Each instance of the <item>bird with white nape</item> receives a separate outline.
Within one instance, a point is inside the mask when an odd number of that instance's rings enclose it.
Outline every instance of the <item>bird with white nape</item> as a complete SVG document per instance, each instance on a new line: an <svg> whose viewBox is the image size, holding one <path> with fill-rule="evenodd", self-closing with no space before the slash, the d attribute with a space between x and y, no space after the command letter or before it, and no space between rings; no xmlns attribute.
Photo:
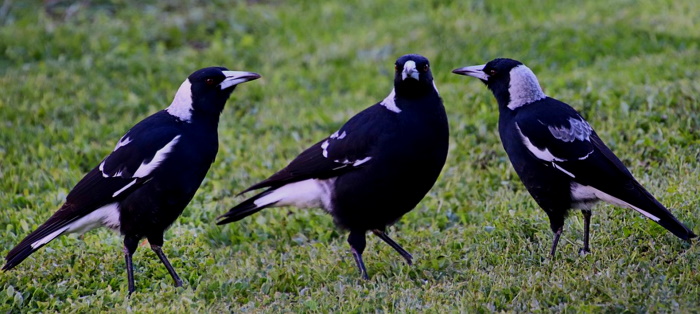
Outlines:
<svg viewBox="0 0 700 314"><path fill-rule="evenodd" d="M371 231L394 249L411 265L413 256L387 235L386 227L394 223L418 204L435 183L445 163L448 149L448 125L445 109L434 83L428 59L419 55L412 54L399 57L395 64L394 88L384 100L355 115L336 132L304 151L285 168L242 192L265 188L266 190L241 203L222 216L219 225L240 220L267 207L294 206L301 208L321 207L333 217L337 226L349 230L348 242L362 278L369 278L362 257L366 244L366 232Z"/></svg>
<svg viewBox="0 0 700 314"><path fill-rule="evenodd" d="M496 99L499 109L499 134L504 148L516 172L531 195L549 217L551 229L555 235L550 254L554 257L568 211L573 208L582 210L584 220L584 239L581 254L589 253L590 221L594 204L601 200L614 205L635 210L663 227L684 241L694 238L696 234L676 219L672 213L652 196L632 175L619 159L603 142L589 124L577 111L567 104L545 95L535 75L527 66L516 60L499 58L482 65L464 67L453 70L455 74L470 76L480 79L492 92Z"/></svg>
<svg viewBox="0 0 700 314"><path fill-rule="evenodd" d="M259 75L251 72L231 71L222 67L209 67L194 72L182 83L169 107L146 118L130 129L117 143L112 153L81 179L69 193L63 206L44 223L26 237L5 256L6 263L2 269L11 270L31 254L62 234L82 233L97 227L104 226L118 231L123 235L129 295L135 291L132 257L141 239L147 238L153 250L167 269L177 286L182 286L182 281L162 251L164 231L174 222L194 196L216 156L218 149L218 125L221 112L234 89L239 84L257 79Z"/></svg>

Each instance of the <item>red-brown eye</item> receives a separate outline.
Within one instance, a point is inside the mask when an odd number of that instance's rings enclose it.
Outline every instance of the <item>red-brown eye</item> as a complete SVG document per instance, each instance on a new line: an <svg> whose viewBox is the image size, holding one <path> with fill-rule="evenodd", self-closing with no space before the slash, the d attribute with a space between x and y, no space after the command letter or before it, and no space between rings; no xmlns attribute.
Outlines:
<svg viewBox="0 0 700 314"><path fill-rule="evenodd" d="M424 72L427 72L429 69L429 65L426 64L423 69Z"/></svg>
<svg viewBox="0 0 700 314"><path fill-rule="evenodd" d="M395 70L398 71L399 69L398 65L395 65Z"/></svg>
<svg viewBox="0 0 700 314"><path fill-rule="evenodd" d="M207 78L206 80L205 78L205 83L208 85L213 85L215 82L213 78Z"/></svg>
<svg viewBox="0 0 700 314"><path fill-rule="evenodd" d="M495 69L490 69L487 71L490 76L492 76L496 74L497 73Z"/></svg>

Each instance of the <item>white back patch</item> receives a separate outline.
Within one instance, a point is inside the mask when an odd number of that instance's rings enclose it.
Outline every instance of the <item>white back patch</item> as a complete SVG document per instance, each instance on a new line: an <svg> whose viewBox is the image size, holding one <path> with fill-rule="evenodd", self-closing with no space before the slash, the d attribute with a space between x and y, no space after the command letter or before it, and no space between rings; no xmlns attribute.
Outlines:
<svg viewBox="0 0 700 314"><path fill-rule="evenodd" d="M540 86L536 76L529 68L524 65L519 65L510 70L510 82L509 89L510 101L507 107L512 110L527 104L535 102L546 97Z"/></svg>
<svg viewBox="0 0 700 314"><path fill-rule="evenodd" d="M401 109L396 106L395 99L396 96L394 88L390 93L385 99L381 101L380 105L384 106L385 107L389 110L396 113L400 113Z"/></svg>
<svg viewBox="0 0 700 314"><path fill-rule="evenodd" d="M177 135L168 143L162 148L157 151L153 157L148 163L144 161L134 173L133 177L138 178L142 178L147 176L161 164L172 150L174 146L178 143L180 136L181 135Z"/></svg>
<svg viewBox="0 0 700 314"><path fill-rule="evenodd" d="M187 78L181 85L178 90L171 105L165 109L168 113L176 117L182 121L186 122L190 122L191 120L193 108L192 105L192 97L191 84Z"/></svg>
<svg viewBox="0 0 700 314"><path fill-rule="evenodd" d="M532 144L528 137L523 134L517 123L515 123L516 128L519 133L523 143L532 154L539 159L549 162L558 161L566 161L565 159L559 158L554 156L547 148L541 149Z"/></svg>
<svg viewBox="0 0 700 314"><path fill-rule="evenodd" d="M571 185L571 196L573 200L588 201L594 199L598 199L609 203L618 206L635 210L642 214L646 217L656 222L657 222L661 219L643 210L624 201L599 190L593 187L579 184L580 183L573 182Z"/></svg>
<svg viewBox="0 0 700 314"><path fill-rule="evenodd" d="M275 203L274 207L285 206L293 206L301 208L321 207L330 212L332 211L331 198L332 200L332 188L336 178L326 179L327 180L311 179L297 182L289 183L254 201L255 205L260 207Z"/></svg>

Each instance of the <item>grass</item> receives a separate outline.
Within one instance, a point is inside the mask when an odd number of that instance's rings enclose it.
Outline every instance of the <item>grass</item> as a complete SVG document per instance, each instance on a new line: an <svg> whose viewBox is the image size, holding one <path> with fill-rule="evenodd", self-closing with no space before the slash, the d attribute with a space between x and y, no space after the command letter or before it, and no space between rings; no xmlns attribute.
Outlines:
<svg viewBox="0 0 700 314"><path fill-rule="evenodd" d="M697 243L686 244L635 212L600 204L593 213L592 254L581 258L582 220L577 212L568 220L556 260L546 258L552 237L546 216L524 190L501 148L496 129L497 113L494 98L479 81L450 74L451 69L504 56L522 60L536 72L546 92L575 106L648 189L694 230L700 231L700 35L697 1L557 1L553 0L425 1L190 1L176 5L150 1L5 1L0 14L0 246L3 255L56 210L72 186L110 152L116 140L137 121L168 105L181 80L197 68L214 65L262 73L263 79L239 87L221 117L219 155L195 199L166 234L165 251L184 280L185 288L174 288L166 270L146 245L135 253L137 291L128 299L120 236L104 229L57 239L10 272L0 273L0 312L186 311L315 312L518 312L691 312L700 308L700 253ZM243 199L234 194L279 169L304 148L331 133L356 112L384 98L391 88L392 63L399 55L416 52L429 58L450 119L451 145L448 161L438 183L418 206L391 229L394 238L417 258L410 267L390 248L371 236L365 256L371 280L360 280L342 231L335 230L330 217L317 210L275 209L262 212L239 223L216 227L214 218Z"/></svg>

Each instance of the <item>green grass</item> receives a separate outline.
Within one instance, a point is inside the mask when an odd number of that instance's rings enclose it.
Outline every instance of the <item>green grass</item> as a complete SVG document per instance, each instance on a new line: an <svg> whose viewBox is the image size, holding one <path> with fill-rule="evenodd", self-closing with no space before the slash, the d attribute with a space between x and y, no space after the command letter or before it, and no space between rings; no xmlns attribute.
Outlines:
<svg viewBox="0 0 700 314"><path fill-rule="evenodd" d="M184 288L174 288L166 270L146 245L135 254L136 291L129 300L120 236L105 229L57 239L10 272L0 273L0 312L184 311L453 312L525 311L688 312L700 308L700 251L697 244L685 243L635 212L600 204L593 213L592 254L581 258L577 253L582 244L582 219L577 212L568 220L556 260L546 258L552 237L546 217L523 188L501 148L496 129L497 111L493 97L479 81L450 74L451 69L505 56L521 60L534 70L547 93L577 107L643 184L696 232L700 231L700 23L698 1L558 1L554 0L422 1L192 1L178 5L112 0L73 3L65 1L7 1L9 10L0 9L0 252L4 254L59 208L69 189L110 151L118 138L135 122L168 105L181 81L195 69L215 65L262 73L263 79L238 87L221 118L219 155L196 197L166 235L165 251L185 282ZM342 231L335 230L330 217L318 210L272 209L231 225L214 226L215 218L243 199L234 194L273 173L306 147L333 132L354 113L384 98L390 90L394 59L408 52L428 56L451 121L450 155L440 180L422 202L390 231L417 259L410 267L392 249L370 235L365 258L372 280L360 280Z"/></svg>

